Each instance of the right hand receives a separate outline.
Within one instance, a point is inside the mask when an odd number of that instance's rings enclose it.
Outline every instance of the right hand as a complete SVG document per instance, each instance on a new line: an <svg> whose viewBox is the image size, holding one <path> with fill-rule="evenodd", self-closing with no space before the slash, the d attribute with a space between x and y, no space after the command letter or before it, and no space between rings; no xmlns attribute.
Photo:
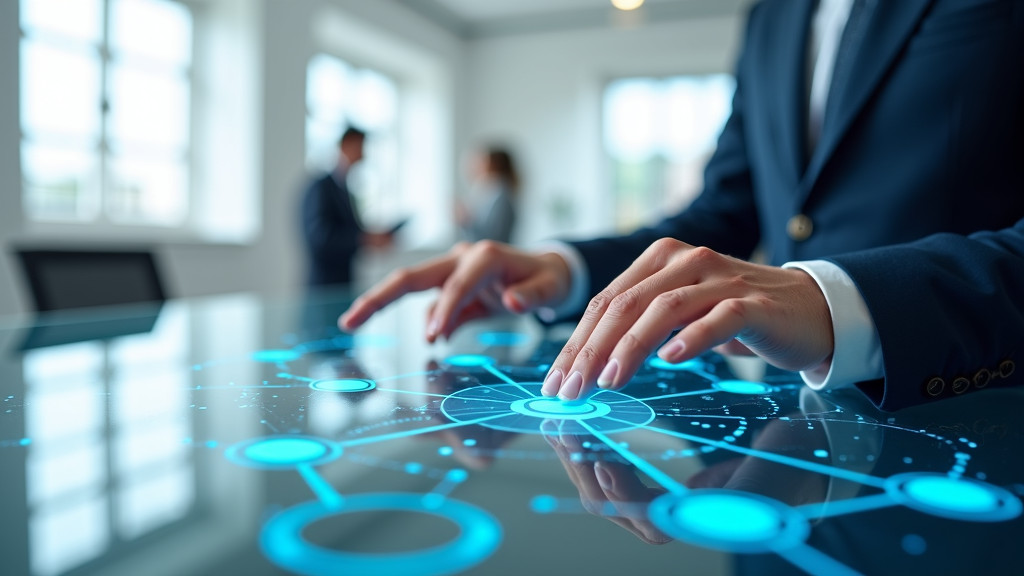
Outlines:
<svg viewBox="0 0 1024 576"><path fill-rule="evenodd" d="M426 339L432 343L440 336L449 337L453 331L469 320L507 311L522 313L546 306L556 306L568 296L571 278L568 265L559 255L552 253L528 253L504 244L486 240L472 244L460 243L447 254L413 267L398 269L358 298L339 319L339 328L348 331L358 328L375 313L404 295L433 288L441 288L440 294L428 312Z"/></svg>

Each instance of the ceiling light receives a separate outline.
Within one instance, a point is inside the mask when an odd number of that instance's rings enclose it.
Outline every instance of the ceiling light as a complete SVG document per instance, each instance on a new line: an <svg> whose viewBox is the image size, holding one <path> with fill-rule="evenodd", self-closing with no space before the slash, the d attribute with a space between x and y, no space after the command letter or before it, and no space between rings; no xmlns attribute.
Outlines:
<svg viewBox="0 0 1024 576"><path fill-rule="evenodd" d="M644 0L611 0L612 5L616 8L620 10L627 11L633 10L639 8L644 2Z"/></svg>

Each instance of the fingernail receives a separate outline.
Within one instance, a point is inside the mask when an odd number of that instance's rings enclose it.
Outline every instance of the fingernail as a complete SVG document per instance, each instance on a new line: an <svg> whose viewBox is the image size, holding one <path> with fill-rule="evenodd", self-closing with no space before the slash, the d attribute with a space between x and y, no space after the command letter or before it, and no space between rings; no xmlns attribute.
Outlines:
<svg viewBox="0 0 1024 576"><path fill-rule="evenodd" d="M678 357L682 355L686 348L685 343L680 340L674 340L662 348L661 348L658 354L664 360L671 362L676 362Z"/></svg>
<svg viewBox="0 0 1024 576"><path fill-rule="evenodd" d="M574 400L577 398L579 391L583 384L583 377L580 371L575 371L563 383L558 395L563 400Z"/></svg>
<svg viewBox="0 0 1024 576"><path fill-rule="evenodd" d="M612 359L605 367L597 379L597 385L601 388L608 388L612 386L613 382L616 377L619 370L619 364L617 359Z"/></svg>
<svg viewBox="0 0 1024 576"><path fill-rule="evenodd" d="M436 337L439 331L440 327L440 320L436 317L431 319L428 325L427 332L427 336L431 338Z"/></svg>
<svg viewBox="0 0 1024 576"><path fill-rule="evenodd" d="M562 372L559 370L555 370L548 375L542 386L541 393L545 396L554 396L562 382L563 376Z"/></svg>
<svg viewBox="0 0 1024 576"><path fill-rule="evenodd" d="M516 291L510 291L510 297L518 304L520 308L525 309L527 308L527 303L526 299L520 292Z"/></svg>
<svg viewBox="0 0 1024 576"><path fill-rule="evenodd" d="M602 489L609 491L614 490L614 480L609 472L600 461L594 464L595 475L598 482Z"/></svg>

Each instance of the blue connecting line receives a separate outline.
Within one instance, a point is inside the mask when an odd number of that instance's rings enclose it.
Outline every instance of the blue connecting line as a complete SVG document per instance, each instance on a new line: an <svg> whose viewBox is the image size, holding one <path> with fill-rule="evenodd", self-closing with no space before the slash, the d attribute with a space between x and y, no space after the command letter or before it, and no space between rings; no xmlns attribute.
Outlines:
<svg viewBox="0 0 1024 576"><path fill-rule="evenodd" d="M495 368L490 364L485 364L484 368L507 383L515 386L524 392L527 396L528 399L536 396L524 388L517 382L513 380L503 373Z"/></svg>
<svg viewBox="0 0 1024 576"><path fill-rule="evenodd" d="M421 434L426 434L435 431L476 424L482 422L502 417L506 417L510 414L505 412L467 421L455 422L431 427L398 432L387 434L363 438L359 438L347 441L339 442L338 445L344 448L346 447L367 444L410 436Z"/></svg>
<svg viewBox="0 0 1024 576"><path fill-rule="evenodd" d="M720 390L714 389L705 389L702 390L683 392L645 398L637 398L628 400L624 400L605 402L608 404L615 404L636 401L646 401L680 397L720 392Z"/></svg>
<svg viewBox="0 0 1024 576"><path fill-rule="evenodd" d="M412 391L410 390L396 389L384 388L377 386L376 389L387 392L403 393L408 394L423 396L429 396L443 398L447 398L450 396L447 395L432 393Z"/></svg>
<svg viewBox="0 0 1024 576"><path fill-rule="evenodd" d="M344 500L342 496L325 480L316 471L313 467L307 464L298 464L297 469L300 474L320 501L329 509L335 509L340 508Z"/></svg>
<svg viewBox="0 0 1024 576"><path fill-rule="evenodd" d="M656 427L644 425L639 427L694 442L709 445L774 462L855 482L878 488L884 488L884 480L876 477L846 470L774 453L746 448L726 442L706 439L701 437L672 431ZM627 422L607 416L608 419L625 423Z"/></svg>
<svg viewBox="0 0 1024 576"><path fill-rule="evenodd" d="M649 463L612 440L602 433L592 427L584 420L579 420L578 423L589 431L588 432L612 449L643 472L660 484L666 489L673 493L680 494L686 493L688 489L660 470Z"/></svg>
<svg viewBox="0 0 1024 576"><path fill-rule="evenodd" d="M820 551L803 543L801 546L775 551L782 557L799 568L810 574L815 574L833 576L853 576L861 574L853 569L841 563Z"/></svg>
<svg viewBox="0 0 1024 576"><path fill-rule="evenodd" d="M853 513L888 507L897 504L886 492L874 495L837 501L808 504L795 508L809 518L822 518Z"/></svg>

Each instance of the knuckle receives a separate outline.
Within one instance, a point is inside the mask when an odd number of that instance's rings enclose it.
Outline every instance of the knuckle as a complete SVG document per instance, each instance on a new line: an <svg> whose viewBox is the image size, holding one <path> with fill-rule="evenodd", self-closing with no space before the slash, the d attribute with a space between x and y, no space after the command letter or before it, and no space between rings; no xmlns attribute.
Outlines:
<svg viewBox="0 0 1024 576"><path fill-rule="evenodd" d="M706 246L698 246L689 251L688 257L691 261L704 266L708 266L718 261L720 255Z"/></svg>
<svg viewBox="0 0 1024 576"><path fill-rule="evenodd" d="M412 276L410 271L405 268L400 268L393 271L389 274L389 283L401 287L407 286L411 280Z"/></svg>
<svg viewBox="0 0 1024 576"><path fill-rule="evenodd" d="M626 355L630 355L633 353L641 353L646 352L646 346L642 340L631 331L623 335L615 349L623 351Z"/></svg>
<svg viewBox="0 0 1024 576"><path fill-rule="evenodd" d="M588 316L601 315L608 308L610 300L614 297L606 292L602 292L592 298L588 304L586 313Z"/></svg>
<svg viewBox="0 0 1024 576"><path fill-rule="evenodd" d="M744 301L740 299L730 299L722 302L723 309L727 314L743 319L746 315L747 307Z"/></svg>
<svg viewBox="0 0 1024 576"><path fill-rule="evenodd" d="M502 249L500 244L492 240L483 240L475 243L475 249L481 257L490 258L496 257L500 253Z"/></svg>
<svg viewBox="0 0 1024 576"><path fill-rule="evenodd" d="M672 290L658 295L655 299L653 304L660 312L669 314L678 311L684 307L686 303L686 299L680 291L676 290Z"/></svg>
<svg viewBox="0 0 1024 576"><path fill-rule="evenodd" d="M587 365L594 363L598 359L599 355L597 351L592 346L584 346L576 357L577 361Z"/></svg>
<svg viewBox="0 0 1024 576"><path fill-rule="evenodd" d="M640 298L635 289L629 289L615 297L611 301L608 307L608 313L617 317L624 317L636 314L640 306Z"/></svg>

